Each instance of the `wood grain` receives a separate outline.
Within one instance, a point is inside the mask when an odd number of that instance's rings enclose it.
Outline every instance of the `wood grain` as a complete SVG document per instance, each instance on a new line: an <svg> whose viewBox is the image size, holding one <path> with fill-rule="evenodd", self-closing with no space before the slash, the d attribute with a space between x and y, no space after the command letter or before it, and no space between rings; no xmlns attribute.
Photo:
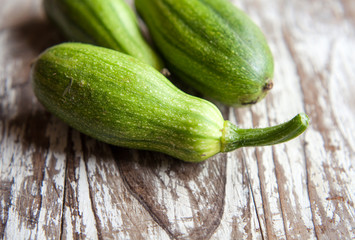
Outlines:
<svg viewBox="0 0 355 240"><path fill-rule="evenodd" d="M275 58L275 71L274 88L265 100L251 107L238 109L228 109L217 103L226 118L242 127L263 127L283 122L304 110L311 118L311 126L304 135L290 142L271 147L241 149L231 153L218 155L201 164L184 163L163 154L115 147L99 142L72 129L44 109L38 102L33 94L29 77L31 62L47 47L65 41L58 31L44 16L41 0L3 0L0 10L0 223L0 237L4 239L355 239L355 136L355 67L355 2L351 0L274 0L270 1L252 0L232 1L239 7L245 10L265 33Z"/></svg>

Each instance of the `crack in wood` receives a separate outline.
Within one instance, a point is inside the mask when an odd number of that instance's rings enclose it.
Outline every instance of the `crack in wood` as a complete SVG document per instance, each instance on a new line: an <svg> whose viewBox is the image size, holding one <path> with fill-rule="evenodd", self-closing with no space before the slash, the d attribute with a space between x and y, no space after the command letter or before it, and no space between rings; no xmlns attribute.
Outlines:
<svg viewBox="0 0 355 240"><path fill-rule="evenodd" d="M42 193L43 185L45 177L45 164L47 160L48 155L48 151L47 150L43 158L44 161L43 162L41 174L40 186L39 191L40 200L37 217L36 222L37 222L36 227L36 233L38 236L38 225L40 214L42 209L43 197L41 193Z"/></svg>
<svg viewBox="0 0 355 240"><path fill-rule="evenodd" d="M189 198L188 204L188 208L192 207L191 210L193 215L188 220L186 217L184 221L193 221L197 228L184 233L179 231L179 225L169 225L172 224L166 214L174 209L164 209L164 205L159 207L153 198L155 194L147 192L152 191L158 191L153 188L161 188L161 191L179 191L179 190L168 185L162 180L160 175L169 172L175 177L182 179L186 177L190 178L190 181L195 178L191 178L190 174L194 174L194 168L200 169L202 165L177 162L178 161L168 157L170 162L166 162L165 155L141 151L137 151L138 154L142 154L142 159L150 159L149 162L141 163L127 162L126 158L130 158L132 157L124 156L116 161L123 183L129 192L136 198L158 225L162 227L166 231L170 238L177 239L188 237L193 239L198 236L202 236L206 239L210 238L219 224L223 211L224 200L223 193L216 195L216 200L221 201L222 207L218 207L218 211L214 213L213 217L206 220L206 214L201 208L205 201L204 198L210 198L201 192L202 195L196 196L193 189L189 185L184 184L178 187L185 189L187 194L183 197L180 192L180 197ZM137 167L148 175L155 176L157 177L153 178L161 184L156 185L149 182L141 182L145 180L139 178L140 173L135 170ZM169 170L162 172L156 169L161 169L157 166L153 166L155 167L149 170L149 164L162 161L163 164L168 164ZM183 172L174 171L175 165L179 167ZM225 180L220 179L222 185L225 186ZM174 204L183 204L182 202L178 201ZM130 150L129 153L134 153L134 150ZM159 161L157 157L163 157ZM152 186L153 190L147 190ZM156 170L162 173L157 174ZM118 159L117 154L114 150L117 159ZM207 209L214 206L208 206ZM225 191L223 186L223 192Z"/></svg>
<svg viewBox="0 0 355 240"><path fill-rule="evenodd" d="M66 191L68 183L68 178L67 174L68 170L68 155L70 154L68 150L66 152L66 161L64 173L64 177L63 194L62 211L62 215L60 221L60 230L59 239L63 239L64 230L65 216L65 212L67 197ZM67 139L67 143L71 142L69 140L70 134L68 134Z"/></svg>
<svg viewBox="0 0 355 240"><path fill-rule="evenodd" d="M150 208L144 200L145 199L133 190L133 188L127 178L123 171L123 170L119 163L120 160L119 160L117 161L116 162L118 171L119 169L120 176L128 192L137 199L140 204L144 207L149 214L160 227L165 230L170 237L171 239L175 239L175 236L163 222L155 214ZM115 151L112 152L115 153Z"/></svg>
<svg viewBox="0 0 355 240"><path fill-rule="evenodd" d="M264 233L261 224L259 213L255 199L254 194L254 192L252 186L248 169L246 162L244 158L242 158L243 160L243 165L245 166L245 170L247 178L250 194L252 198L253 204L255 209L256 215L260 230L261 234L261 236L262 240L264 240Z"/></svg>

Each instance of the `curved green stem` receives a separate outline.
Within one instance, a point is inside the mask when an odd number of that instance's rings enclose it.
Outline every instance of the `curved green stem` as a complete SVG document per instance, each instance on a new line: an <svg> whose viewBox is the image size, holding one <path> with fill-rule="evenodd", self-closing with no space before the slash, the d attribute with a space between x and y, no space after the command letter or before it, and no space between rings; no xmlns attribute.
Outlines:
<svg viewBox="0 0 355 240"><path fill-rule="evenodd" d="M223 135L221 140L222 144L221 152L228 152L241 147L258 146L263 146L272 145L288 141L296 137L302 133L306 130L309 124L309 118L305 113L300 113L293 118L289 121L282 124L270 127L263 128L249 129L241 129L236 126L229 121L225 121Z"/></svg>

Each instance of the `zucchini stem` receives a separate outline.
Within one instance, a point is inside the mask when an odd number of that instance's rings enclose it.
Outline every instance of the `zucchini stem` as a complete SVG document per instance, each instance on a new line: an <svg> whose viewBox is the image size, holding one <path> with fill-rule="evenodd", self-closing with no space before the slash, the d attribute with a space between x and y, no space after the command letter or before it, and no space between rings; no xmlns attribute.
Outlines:
<svg viewBox="0 0 355 240"><path fill-rule="evenodd" d="M225 121L223 134L221 139L222 145L221 152L228 152L236 149L242 147L248 147L265 146L272 145L285 142L290 140L298 136L304 132L307 128L309 124L309 118L305 113L300 113L290 120L282 124L270 127L263 128L247 129L241 129L236 126L229 121Z"/></svg>

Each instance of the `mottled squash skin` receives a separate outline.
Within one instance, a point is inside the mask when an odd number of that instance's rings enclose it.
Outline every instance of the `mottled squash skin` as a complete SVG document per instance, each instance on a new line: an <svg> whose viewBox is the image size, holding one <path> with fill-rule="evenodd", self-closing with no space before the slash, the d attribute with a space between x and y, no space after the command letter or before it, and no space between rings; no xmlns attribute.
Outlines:
<svg viewBox="0 0 355 240"><path fill-rule="evenodd" d="M132 148L149 150L162 152L182 160L192 162L200 162L220 152L227 152L243 146L258 146L269 145L283 142L300 135L308 126L308 117L303 114L298 115L286 123L262 129L240 129L230 122L224 120L218 108L210 102L187 94L178 89L157 70L135 58L117 51L87 44L75 43L64 43L48 49L37 58L32 67L31 76L34 92L38 99L48 110L79 131L102 141L115 145Z"/></svg>
<svg viewBox="0 0 355 240"><path fill-rule="evenodd" d="M160 58L145 41L141 35L135 14L124 0L44 0L44 6L47 16L59 27L69 40L92 44L117 50L135 57L154 67L159 71L163 69L163 64Z"/></svg>
<svg viewBox="0 0 355 240"><path fill-rule="evenodd" d="M212 103L186 94L178 89L162 75L149 66L134 58L109 49L76 43L66 43L51 48L41 55L33 66L32 76L34 91L37 97L45 107L74 128L86 134L108 143L131 148L146 149L163 152L186 161L198 161L203 160L221 151L220 141L224 120L220 112Z"/></svg>
<svg viewBox="0 0 355 240"><path fill-rule="evenodd" d="M250 19L247 15L227 0L136 0L135 4L138 11L147 25L158 49L167 61L168 68L172 74L178 77L199 91L205 96L219 101L227 105L238 106L253 104L263 99L273 85L272 81L274 68L272 55L265 38L261 31Z"/></svg>

